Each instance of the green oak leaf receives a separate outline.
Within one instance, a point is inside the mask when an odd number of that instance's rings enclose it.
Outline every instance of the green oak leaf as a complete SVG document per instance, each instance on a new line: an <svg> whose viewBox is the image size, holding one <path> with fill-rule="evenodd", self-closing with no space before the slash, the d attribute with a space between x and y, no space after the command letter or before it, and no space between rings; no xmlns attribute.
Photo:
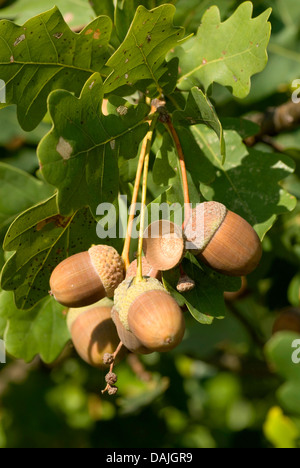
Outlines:
<svg viewBox="0 0 300 468"><path fill-rule="evenodd" d="M231 117L227 118L226 117L221 119L221 123L223 128L223 130L233 130L237 132L242 138L244 140L249 137L257 135L260 131L260 126L257 124L251 121L244 118Z"/></svg>
<svg viewBox="0 0 300 468"><path fill-rule="evenodd" d="M170 3L175 3L176 0L171 1L159 0L117 0L115 6L114 18L117 34L120 41L123 41L127 34L129 28L134 18L137 8L141 5L150 10L163 4ZM104 0L100 0L101 3Z"/></svg>
<svg viewBox="0 0 300 468"><path fill-rule="evenodd" d="M173 19L175 11L175 6L169 5L163 5L150 11L143 6L139 6L127 35L124 41L119 48L107 62L107 66L114 69L105 82L105 92L108 93L124 86L133 86L138 82L146 80L154 84L156 91L156 95L162 93L162 87L161 80L167 70L165 62L166 54L174 47L182 41L184 34L184 28L173 27Z"/></svg>
<svg viewBox="0 0 300 468"><path fill-rule="evenodd" d="M151 382L143 382L142 384L140 379L136 379L134 375L130 374L127 379L123 377L122 373L118 375L120 381L122 377L123 384L120 385L120 392L128 389L126 394L129 395L119 399L119 411L121 416L126 416L138 414L146 407L150 405L160 397L162 397L170 385L170 379L167 377L161 377L154 374L152 378ZM131 390L133 383L135 390L134 394Z"/></svg>
<svg viewBox="0 0 300 468"><path fill-rule="evenodd" d="M185 109L182 111L175 111L173 115L173 121L174 125L190 125L205 124L214 130L220 141L220 149L223 159L223 163L225 162L226 152L225 142L221 123L213 106L206 95L198 88L194 87L190 91Z"/></svg>
<svg viewBox="0 0 300 468"><path fill-rule="evenodd" d="M221 343L226 343L226 348L229 349L242 347L242 349L249 348L251 341L251 339L243 325L233 316L229 309L226 312L226 319L222 320L214 319L208 333L207 327L205 325L210 323L209 316L200 316L204 326L195 324L194 316L186 317L186 334L185 338L179 347L172 351L179 354L185 354L198 360L202 360L206 361L214 358L216 351Z"/></svg>
<svg viewBox="0 0 300 468"><path fill-rule="evenodd" d="M156 157L152 172L154 183L171 190L167 190L168 200L170 202L170 194L174 193L174 199L183 204L184 202L180 166L177 153L169 133L165 132L156 148ZM189 129L181 127L178 131L179 138L184 152L189 181L189 186L191 203L200 203L199 190L200 183L211 183L214 179L215 175L213 166L208 159L204 156Z"/></svg>
<svg viewBox="0 0 300 468"><path fill-rule="evenodd" d="M97 16L105 15L106 16L110 17L113 22L114 19L114 10L115 10L114 6L114 2L110 0L89 0L89 3L95 12Z"/></svg>
<svg viewBox="0 0 300 468"><path fill-rule="evenodd" d="M230 18L222 23L218 7L213 6L207 10L202 19L202 23L195 37L191 38L181 47L176 49L169 57L178 56L180 60L180 67L181 71L178 86L182 90L188 90L192 87L202 85L206 91L213 82L232 88L233 95L239 98L244 98L250 93L251 76L263 70L267 63L267 56L266 49L269 41L271 29L270 23L267 21L271 12L270 8L256 18L252 18L253 4L249 1L241 4Z"/></svg>
<svg viewBox="0 0 300 468"><path fill-rule="evenodd" d="M155 199L148 207L149 217L149 223L158 219L160 215L156 208L158 206L164 209L167 217L170 210L172 220L179 224L183 222L183 211L184 199L180 165L177 153L171 137L167 131L158 138L153 146L156 155L152 173L152 188L160 187L159 195L156 188L153 192ZM215 179L215 171L213 166L200 149L189 129L181 127L178 130L178 134L185 156L189 188L190 203L195 204L200 203L201 199L199 191L199 187L201 183L209 184Z"/></svg>
<svg viewBox="0 0 300 468"><path fill-rule="evenodd" d="M38 202L48 198L53 193L53 189L34 177L27 173L4 163L0 163L0 237L2 235L12 222L17 215Z"/></svg>
<svg viewBox="0 0 300 468"><path fill-rule="evenodd" d="M55 2L48 0L15 0L8 5L1 9L1 19L12 19L19 24L22 24L31 18L48 10L53 7L54 3L61 12L68 24L73 27L79 27L90 22L95 16L92 9L85 0L74 2L74 0L55 0ZM102 3L105 0L101 0ZM111 0L109 0L110 4Z"/></svg>
<svg viewBox="0 0 300 468"><path fill-rule="evenodd" d="M299 51L300 45L299 37L300 17L300 3L296 0L287 0L276 2L269 0L264 1L265 7L269 6L272 7L272 22L274 26L272 33L268 51L269 58L267 67L263 72L254 77L253 84L250 95L245 101L246 105L261 101L284 89L288 90L293 82L299 78L300 74L300 55ZM300 86L296 82L295 89ZM296 92L297 98L300 93Z"/></svg>
<svg viewBox="0 0 300 468"><path fill-rule="evenodd" d="M173 3L177 0L169 1L169 2L162 0L114 0L88 0L98 17L101 15L106 15L110 17L114 24L114 27L111 39L111 44L117 49L122 41L123 41L134 18L137 8L141 5L149 9L155 8L155 7L165 3Z"/></svg>
<svg viewBox="0 0 300 468"><path fill-rule="evenodd" d="M175 20L176 24L182 24L186 29L187 33L196 33L201 22L202 17L206 10L213 5L217 5L220 10L222 18L230 16L234 10L234 8L236 5L236 0L176 0L176 9Z"/></svg>
<svg viewBox="0 0 300 468"><path fill-rule="evenodd" d="M46 181L58 188L58 205L61 214L69 215L80 208L89 205L95 216L98 205L103 202L110 203L116 203L119 188L118 167L118 156L124 156L128 159L135 157L140 143L147 131L148 125L144 120L150 110L146 104L141 103L137 107L131 106L122 114L116 107L107 117L102 114L103 85L100 74L95 74L87 81L79 99L66 91L54 91L49 98L49 110L53 124L52 130L41 142L38 148L38 156L41 163L42 173Z"/></svg>
<svg viewBox="0 0 300 468"><path fill-rule="evenodd" d="M40 355L41 359L46 363L52 363L60 354L69 340L70 336L63 313L64 308L57 303L52 297L46 299L29 311L24 311L18 310L14 304L13 293L2 291L0 294L0 324L3 319L7 322L4 335L5 346L8 353L18 359L22 359L29 363L36 355Z"/></svg>
<svg viewBox="0 0 300 468"><path fill-rule="evenodd" d="M299 227L300 211L300 202L298 201L296 208L292 213L286 213L280 218L280 222L276 223L276 224L269 234L272 244L273 251L276 252L276 257L280 258L290 263L299 269L300 259L300 231Z"/></svg>
<svg viewBox="0 0 300 468"><path fill-rule="evenodd" d="M50 129L50 125L46 122L42 121L39 126L30 132L26 132L21 129L17 119L15 106L9 106L0 110L0 126L1 130L0 139L0 145L3 146L9 145L20 138L28 145L32 145L36 146L41 139ZM15 153L12 158L15 157Z"/></svg>
<svg viewBox="0 0 300 468"><path fill-rule="evenodd" d="M186 305L194 318L201 324L209 325L213 323L214 319L223 319L226 314L226 306L224 300L224 290L229 292L239 290L241 286L241 282L240 278L230 278L219 274L204 265L200 265L196 259L190 254L187 255L183 262L183 268L189 277L195 281L196 285L192 291L185 293L179 293L176 289L180 274L179 271L168 272L163 275L164 284L181 306Z"/></svg>
<svg viewBox="0 0 300 468"><path fill-rule="evenodd" d="M77 212L70 217L63 217L58 212L56 196L33 207L21 214L13 223L7 233L4 243L4 249L11 252L16 251L4 265L1 276L1 288L8 291L14 291L16 304L18 308L23 310L32 308L35 304L48 295L49 289L49 279L54 268L62 261L69 256L87 250L90 246L98 241L96 233L96 223L89 210L85 209Z"/></svg>
<svg viewBox="0 0 300 468"><path fill-rule="evenodd" d="M13 295L11 292L7 292L3 291L0 290L0 339L3 339L5 331L7 324L8 315L11 309L13 312L16 308L16 307L14 303Z"/></svg>
<svg viewBox="0 0 300 468"><path fill-rule="evenodd" d="M296 199L282 188L278 183L294 172L295 165L292 159L283 154L267 153L248 148L244 145L240 136L234 131L224 131L227 150L227 158L223 166L218 139L213 131L202 125L190 128L198 144L210 162L214 165L216 177L213 182L208 185L201 184L201 192L206 199L223 202L231 210L245 218L256 230L262 240L276 220L278 215L294 209L296 205Z"/></svg>
<svg viewBox="0 0 300 468"><path fill-rule="evenodd" d="M6 83L6 104L0 105L3 107L9 104L17 104L18 119L22 128L27 131L34 129L42 119L46 112L46 103L49 93L56 89L66 89L78 95L87 79L95 72L101 72L109 56L109 43L112 27L111 20L107 17L99 17L83 29L80 34L73 33L56 7L51 10L35 17L26 22L23 26L18 26L7 20L0 21L0 78Z"/></svg>

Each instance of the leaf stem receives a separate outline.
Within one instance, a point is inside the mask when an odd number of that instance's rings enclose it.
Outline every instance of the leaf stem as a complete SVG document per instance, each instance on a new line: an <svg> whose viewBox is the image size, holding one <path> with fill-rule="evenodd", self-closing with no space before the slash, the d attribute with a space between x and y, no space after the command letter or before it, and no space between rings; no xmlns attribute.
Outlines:
<svg viewBox="0 0 300 468"><path fill-rule="evenodd" d="M153 114L152 113L154 109L152 108L151 114L149 116L152 120L150 130L147 134L143 141L139 159L135 181L132 198L129 216L126 237L123 250L122 257L124 261L126 270L127 270L130 264L130 260L129 256L133 226L137 201L138 197L140 184L142 176L145 159L148 147L149 135L152 141L153 130L151 131L152 125L154 129L155 124L156 126L157 119L153 118Z"/></svg>
<svg viewBox="0 0 300 468"><path fill-rule="evenodd" d="M189 189L187 173L185 159L182 147L177 133L170 118L163 122L172 138L178 154L179 158L182 181L184 199L185 209L183 228L185 227L189 219L191 210L190 201Z"/></svg>
<svg viewBox="0 0 300 468"><path fill-rule="evenodd" d="M153 136L157 121L159 115L156 115L151 124L150 129L147 136L147 141L145 158L144 163L144 171L142 189L141 213L140 216L140 228L138 249L137 260L137 274L136 281L139 282L143 281L142 262L143 242L143 238L145 226L145 217L147 197L147 190L148 178L150 155Z"/></svg>

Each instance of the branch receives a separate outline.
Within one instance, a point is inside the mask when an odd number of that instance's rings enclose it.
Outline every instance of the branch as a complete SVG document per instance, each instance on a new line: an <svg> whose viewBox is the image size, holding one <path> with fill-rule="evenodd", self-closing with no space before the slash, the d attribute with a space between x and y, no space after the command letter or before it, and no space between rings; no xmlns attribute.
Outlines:
<svg viewBox="0 0 300 468"><path fill-rule="evenodd" d="M257 135L247 138L246 142L248 146L253 146L258 141L263 141L270 145L270 136L274 136L286 131L296 128L300 123L300 103L295 103L290 101L280 106L270 108L264 113L257 113L251 116L248 116L247 119L259 125L261 129ZM283 149L276 146L275 149L278 151Z"/></svg>

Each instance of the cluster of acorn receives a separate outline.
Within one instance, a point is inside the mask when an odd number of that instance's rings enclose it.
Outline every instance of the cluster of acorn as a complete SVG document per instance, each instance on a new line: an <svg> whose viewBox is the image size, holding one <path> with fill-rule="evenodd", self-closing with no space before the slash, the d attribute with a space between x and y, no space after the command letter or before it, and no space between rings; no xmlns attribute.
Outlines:
<svg viewBox="0 0 300 468"><path fill-rule="evenodd" d="M179 265L185 255L187 244L199 259L217 271L230 276L245 276L254 270L259 263L262 253L260 240L251 226L239 216L227 210L225 206L216 202L206 202L199 205L194 209L184 230L170 222L162 221L150 225L146 230L144 240L143 281L136 279L137 261L133 262L125 273L124 260L113 247L103 245L93 246L87 251L68 258L58 265L53 272L50 281L51 293L59 303L69 308L67 320L74 346L81 357L90 364L97 367L112 366L106 378L108 392L113 395L116 391L116 376L112 371L118 345L121 341L123 347L116 359L120 359L128 351L140 354L148 354L156 351L163 352L173 349L182 341L185 330L185 323L182 311L176 301L164 287L161 281L161 271L167 271ZM183 277L177 287L184 292L187 281L187 289L193 286L193 282ZM115 298L113 302L103 298ZM203 221L197 226L198 219Z"/></svg>

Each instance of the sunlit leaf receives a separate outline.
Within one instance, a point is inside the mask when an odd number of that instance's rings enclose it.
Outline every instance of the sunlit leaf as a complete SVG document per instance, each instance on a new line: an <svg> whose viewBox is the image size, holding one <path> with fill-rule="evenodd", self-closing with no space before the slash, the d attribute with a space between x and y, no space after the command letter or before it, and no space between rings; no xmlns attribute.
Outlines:
<svg viewBox="0 0 300 468"><path fill-rule="evenodd" d="M184 35L184 28L173 27L173 20L175 9L173 5L163 5L151 11L140 5L137 10L132 24L124 41L119 48L109 60L107 64L113 71L106 80L105 85L105 92L108 93L126 85L130 87L141 81L146 80L155 85L156 93L160 94L162 90L162 85L160 82L167 70L165 63L165 55L182 40Z"/></svg>
<svg viewBox="0 0 300 468"><path fill-rule="evenodd" d="M63 313L63 307L58 304L53 298L48 298L29 311L22 311L17 309L13 302L13 295L8 292L0 292L0 324L2 319L7 319L7 326L5 332L5 344L7 352L16 358L30 362L35 356L39 354L44 362L49 363L54 361L62 351L70 336Z"/></svg>
<svg viewBox="0 0 300 468"><path fill-rule="evenodd" d="M3 268L1 278L1 285L2 289L15 292L15 299L18 309L29 309L49 293L49 279L54 268L67 257L88 249L93 243L97 243L96 224L88 208L78 212L71 217L64 217L59 215L55 196L47 201L37 205L20 215L11 226L6 236L4 247L6 251L16 251L10 258Z"/></svg>
<svg viewBox="0 0 300 468"><path fill-rule="evenodd" d="M254 227L261 238L265 236L266 232L270 229L276 220L278 215L294 209L296 205L296 199L280 187L279 182L289 175L293 173L295 166L293 160L283 154L266 153L247 148L243 143L241 138L235 131L225 131L225 137L227 152L226 162L223 166L220 152L218 139L212 131L202 125L192 127L192 132L206 156L215 167L216 175L214 182L206 186L202 184L201 190L206 199L222 202L232 211L241 215Z"/></svg>
<svg viewBox="0 0 300 468"><path fill-rule="evenodd" d="M173 124L190 125L205 124L214 130L220 141L220 149L223 159L223 163L225 160L226 152L225 143L222 126L220 121L213 106L206 95L198 88L194 87L190 92L185 110L183 111L176 111L173 115Z"/></svg>
<svg viewBox="0 0 300 468"><path fill-rule="evenodd" d="M119 188L118 173L118 157L122 156L128 159L136 156L139 145L147 131L149 125L143 121L149 111L148 106L142 103L136 107L131 106L124 116L117 112L118 106L113 106L109 116L104 116L101 111L103 94L102 80L99 74L95 74L87 82L79 99L65 91L56 91L49 98L49 110L53 123L53 128L40 143L38 153L42 168L42 173L47 182L59 188L58 201L60 213L67 215L73 213L76 209L89 205L95 216L98 205L103 202L110 203L116 202Z"/></svg>
<svg viewBox="0 0 300 468"><path fill-rule="evenodd" d="M79 27L90 22L94 17L93 11L86 0L82 0L74 2L74 0L55 0L55 3L51 0L14 0L13 2L9 2L10 4L1 9L1 18L14 19L18 24L22 24L31 18L46 11L53 7L54 3L59 8L67 24L73 27ZM101 0L102 4L105 0ZM112 4L111 0L108 2Z"/></svg>
<svg viewBox="0 0 300 468"><path fill-rule="evenodd" d="M222 24L218 7L214 6L208 9L204 15L196 36L190 39L180 48L176 49L175 54L180 60L181 74L178 85L181 90L188 90L194 86L203 85L206 91L213 82L230 87L234 96L244 98L249 94L251 82L251 76L263 70L267 62L266 49L269 41L271 28L267 21L272 11L269 9L256 18L252 18L253 4L248 1L239 6L233 15Z"/></svg>
<svg viewBox="0 0 300 468"><path fill-rule="evenodd" d="M179 272L164 273L164 282L167 288L181 305L185 304L194 318L202 324L211 325L215 318L220 319L224 318L226 314L226 308L224 300L224 291L232 291L239 290L241 285L241 280L238 278L230 278L219 274L204 265L200 265L192 255L188 254L188 257L183 262L183 267L186 274L195 281L196 286L192 291L181 294L176 289L177 283L179 279Z"/></svg>
<svg viewBox="0 0 300 468"><path fill-rule="evenodd" d="M109 56L109 49L108 45L112 27L111 20L107 17L99 17L83 29L80 35L72 32L59 11L56 7L29 20L22 26L18 26L7 20L0 21L0 75L6 86L6 104L17 104L19 122L24 130L29 131L35 128L42 119L46 111L46 101L50 92L56 89L66 89L78 95L87 79L95 72L101 72Z"/></svg>
<svg viewBox="0 0 300 468"><path fill-rule="evenodd" d="M25 172L3 163L0 163L0 236L7 229L17 215L38 202L48 198L53 193L53 189L34 177Z"/></svg>

